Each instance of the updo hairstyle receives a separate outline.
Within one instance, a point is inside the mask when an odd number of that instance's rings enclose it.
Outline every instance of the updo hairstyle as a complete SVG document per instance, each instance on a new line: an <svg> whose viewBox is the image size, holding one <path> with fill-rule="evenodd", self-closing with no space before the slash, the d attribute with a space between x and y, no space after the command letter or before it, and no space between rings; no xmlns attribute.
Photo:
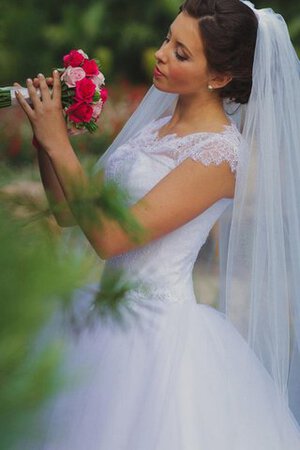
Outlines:
<svg viewBox="0 0 300 450"><path fill-rule="evenodd" d="M199 30L204 46L204 50L208 65L211 70L221 74L225 73L230 74L233 78L226 86L217 89L219 96L223 98L243 104L247 103L250 96L252 85L252 73L258 25L258 21L256 16L252 9L239 0L187 0L179 7L179 13L185 12L192 17L198 19L199 23Z"/></svg>

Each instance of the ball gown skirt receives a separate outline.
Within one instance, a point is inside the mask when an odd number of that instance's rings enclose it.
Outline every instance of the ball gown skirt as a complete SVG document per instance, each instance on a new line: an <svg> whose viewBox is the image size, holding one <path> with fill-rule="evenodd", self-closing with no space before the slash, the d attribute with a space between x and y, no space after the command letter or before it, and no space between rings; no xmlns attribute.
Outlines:
<svg viewBox="0 0 300 450"><path fill-rule="evenodd" d="M43 413L45 433L40 441L21 443L22 450L251 450L300 450L300 431L298 425L276 390L271 378L243 339L222 313L207 305L197 303L192 291L180 300L173 301L161 290L141 296L137 291L122 304L122 323L112 318L104 320L99 317L93 321L93 325L76 332L60 315L50 327L51 331L59 334L65 345L63 373L68 381L65 388L54 398ZM91 312L94 286L88 291L78 289L73 301L75 314L82 320Z"/></svg>

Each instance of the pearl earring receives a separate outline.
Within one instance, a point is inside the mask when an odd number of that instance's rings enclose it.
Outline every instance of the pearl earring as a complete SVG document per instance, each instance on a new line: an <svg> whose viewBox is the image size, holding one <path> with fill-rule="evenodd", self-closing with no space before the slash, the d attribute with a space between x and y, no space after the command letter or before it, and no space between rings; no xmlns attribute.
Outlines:
<svg viewBox="0 0 300 450"><path fill-rule="evenodd" d="M209 83L208 88L211 92L212 91L214 90L213 85L212 87Z"/></svg>

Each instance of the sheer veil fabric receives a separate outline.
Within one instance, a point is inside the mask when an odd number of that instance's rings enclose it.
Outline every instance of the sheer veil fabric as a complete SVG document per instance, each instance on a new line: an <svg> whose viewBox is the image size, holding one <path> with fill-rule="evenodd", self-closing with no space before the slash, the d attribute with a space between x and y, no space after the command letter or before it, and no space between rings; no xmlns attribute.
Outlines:
<svg viewBox="0 0 300 450"><path fill-rule="evenodd" d="M273 379L283 399L283 404L287 402L296 420L300 422L300 216L300 63L290 38L287 26L282 16L268 8L257 10L251 2L243 1L246 5L254 10L259 22L253 69L253 84L249 102L245 105L224 101L224 109L236 123L242 135L237 172L234 200L220 218L219 244L220 248L220 293L219 310L223 312L249 344ZM179 95L161 92L152 85L137 109L108 149L95 165L95 171L103 168L113 152L152 120L172 114Z"/></svg>

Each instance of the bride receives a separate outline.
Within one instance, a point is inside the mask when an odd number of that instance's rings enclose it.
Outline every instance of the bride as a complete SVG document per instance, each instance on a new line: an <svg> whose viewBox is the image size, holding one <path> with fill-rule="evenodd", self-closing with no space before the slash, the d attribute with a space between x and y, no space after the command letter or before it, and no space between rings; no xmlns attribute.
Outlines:
<svg viewBox="0 0 300 450"><path fill-rule="evenodd" d="M146 232L140 242L133 241L117 222L98 212L98 225L79 215L72 205L75 193L88 186L88 179L69 141L60 101L61 87L58 73L53 72L53 91L51 95L44 75L27 82L33 109L19 93L16 98L30 120L36 141L41 176L45 189L55 197L57 204L67 201L70 207L55 215L60 226L79 225L99 257L106 260L101 282L116 269L124 269L129 278L137 283L124 302L123 315L127 326L123 328L113 321L98 321L92 330L84 330L76 340L62 324L54 331L62 335L67 347L63 369L75 381L42 412L46 431L40 442L21 443L21 448L50 450L251 450L295 450L300 448L299 379L300 304L298 291L300 244L300 207L298 199L300 176L300 102L299 63L283 18L270 9L257 10L252 3L236 0L185 0L162 45L155 55L157 61L152 86L136 111L95 167L100 184L111 178L128 191L128 208ZM221 224L220 242L221 296L218 310L197 302L193 291L192 270L199 251L217 219ZM74 305L83 316L91 308L92 296L81 290L74 294ZM41 99L37 96L36 87L41 88Z"/></svg>

